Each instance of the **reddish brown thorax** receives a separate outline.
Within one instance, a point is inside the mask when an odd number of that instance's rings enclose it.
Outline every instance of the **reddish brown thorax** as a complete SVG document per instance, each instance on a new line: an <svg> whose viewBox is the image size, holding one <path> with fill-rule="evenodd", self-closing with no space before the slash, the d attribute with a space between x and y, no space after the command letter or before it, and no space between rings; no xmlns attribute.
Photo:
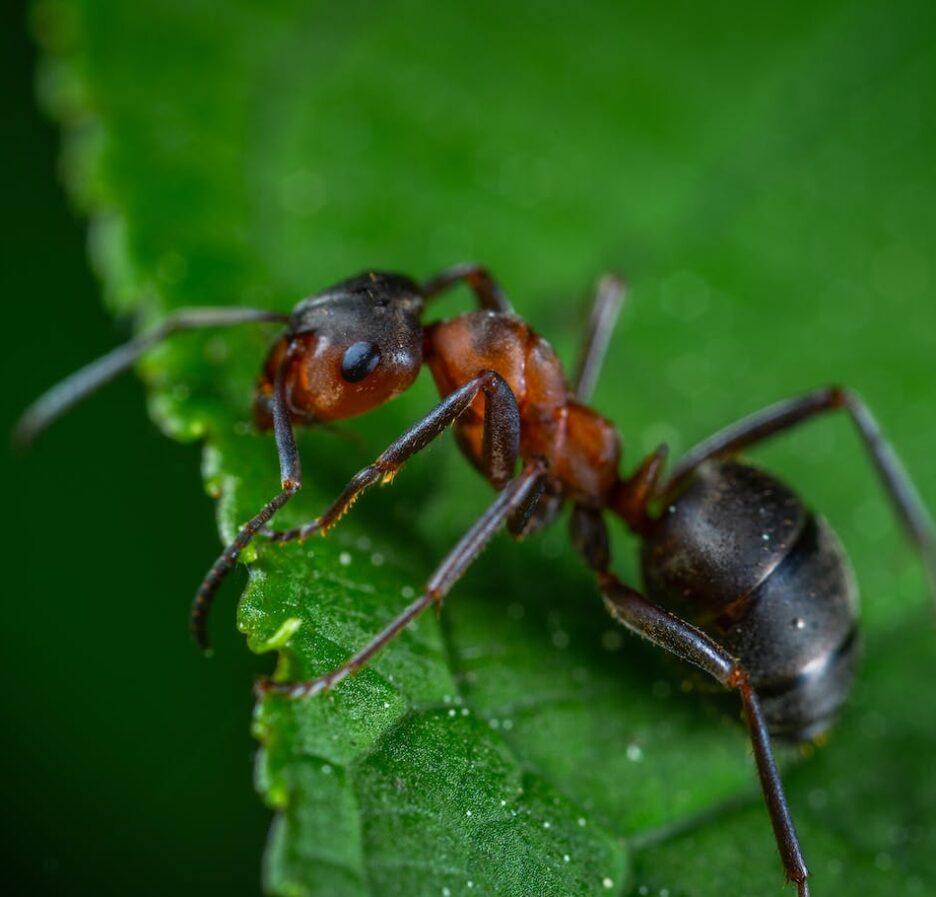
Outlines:
<svg viewBox="0 0 936 897"><path fill-rule="evenodd" d="M517 399L521 418L521 457L542 456L549 462L551 491L565 495L577 503L593 507L605 507L609 492L617 482L621 441L609 420L575 401L569 389L560 362L551 345L516 316L483 310L469 313L427 326L425 334L424 357L443 398L485 370L494 370L504 378ZM461 450L477 468L482 469L482 448L484 397L480 394L470 409L454 426Z"/></svg>
<svg viewBox="0 0 936 897"><path fill-rule="evenodd" d="M548 461L547 491L589 508L606 508L619 481L620 443L612 423L575 399L553 347L513 313L485 308L425 326L421 320L426 297L417 284L404 276L372 273L351 279L301 303L293 313L286 333L271 347L260 378L254 409L256 422L262 430L272 427L271 405L278 373L282 378L284 398L291 421L300 425L355 417L387 401L413 384L423 361L427 364L443 399L489 370L500 374L516 399L520 420L520 456L524 460L540 457ZM484 474L485 393L481 391L454 425L458 444L470 461ZM346 366L349 350L361 343L373 347L380 359L359 378L348 379Z"/></svg>

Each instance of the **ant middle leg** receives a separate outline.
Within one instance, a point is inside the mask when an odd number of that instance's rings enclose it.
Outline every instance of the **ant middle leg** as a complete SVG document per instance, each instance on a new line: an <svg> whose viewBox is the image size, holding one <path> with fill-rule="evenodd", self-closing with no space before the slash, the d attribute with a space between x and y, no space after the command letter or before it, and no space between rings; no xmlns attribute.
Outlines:
<svg viewBox="0 0 936 897"><path fill-rule="evenodd" d="M621 583L616 577L605 569L598 572L599 585L607 607L612 616L632 631L686 661L695 665L724 685L739 692L751 741L759 778L777 844L787 879L796 883L799 897L808 897L808 872L785 796L781 779L772 755L769 735L758 698L743 667L714 640L682 619L651 602L638 592Z"/></svg>
<svg viewBox="0 0 936 897"><path fill-rule="evenodd" d="M564 504L564 500L561 495L548 492L544 489L541 493L533 495L529 504L514 511L508 519L507 528L510 534L518 540L526 538L551 525L559 515Z"/></svg>
<svg viewBox="0 0 936 897"><path fill-rule="evenodd" d="M677 464L670 478L660 491L664 501L673 495L698 466L710 459L729 456L819 415L841 409L847 412L856 428L866 450L902 525L919 552L928 576L933 603L936 610L936 528L910 477L894 450L884 436L873 414L858 394L839 387L829 387L776 403L727 427L690 449Z"/></svg>
<svg viewBox="0 0 936 897"><path fill-rule="evenodd" d="M278 693L294 698L309 697L331 688L349 675L361 669L408 625L432 605L440 605L444 598L486 546L496 532L513 512L532 506L541 491L547 463L537 458L528 462L520 474L506 485L494 501L445 557L427 581L421 595L388 624L366 645L333 670L317 678L303 682L274 682L262 679L258 686L259 693Z"/></svg>
<svg viewBox="0 0 936 897"><path fill-rule="evenodd" d="M595 297L572 381L573 394L578 402L587 403L591 396L598 378L616 322L627 296L628 286L626 281L614 274L605 274L599 281Z"/></svg>
<svg viewBox="0 0 936 897"><path fill-rule="evenodd" d="M398 439L372 464L359 471L322 515L304 526L288 531L275 531L265 528L270 519L301 488L301 474L298 454L285 400L283 376L291 357L291 347L278 371L273 394L273 420L283 479L283 489L246 524L209 570L196 595L191 612L190 625L196 641L203 649L207 649L206 618L218 589L235 565L240 554L258 533L274 541L283 542L304 538L315 532L324 533L346 513L362 492L379 480L390 482L406 461L427 445L468 409L479 393L485 394L485 419L483 453L486 473L491 481L500 487L513 475L519 450L520 419L516 400L506 382L494 371L485 371L452 393Z"/></svg>

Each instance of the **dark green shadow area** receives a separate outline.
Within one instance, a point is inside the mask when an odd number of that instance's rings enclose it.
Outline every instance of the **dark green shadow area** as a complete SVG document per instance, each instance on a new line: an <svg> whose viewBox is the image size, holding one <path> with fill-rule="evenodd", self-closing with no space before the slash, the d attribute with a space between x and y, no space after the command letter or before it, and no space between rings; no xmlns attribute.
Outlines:
<svg viewBox="0 0 936 897"><path fill-rule="evenodd" d="M255 745L248 732L253 673L258 667L234 629L231 593L220 609L216 658L203 660L187 634L187 602L218 542L199 476L199 450L166 441L146 415L144 390L128 377L54 428L26 455L11 452L3 434L4 563L3 568L3 736L1 740L3 881L12 894L76 895L258 894L259 863L269 815L256 798L251 782ZM2 288L5 380L0 428L6 435L19 411L45 386L127 335L101 308L100 288L88 268L86 224L72 212L56 176L60 135L36 109L34 83L35 50L27 38L24 17L7 12L3 34L5 105L3 156Z"/></svg>

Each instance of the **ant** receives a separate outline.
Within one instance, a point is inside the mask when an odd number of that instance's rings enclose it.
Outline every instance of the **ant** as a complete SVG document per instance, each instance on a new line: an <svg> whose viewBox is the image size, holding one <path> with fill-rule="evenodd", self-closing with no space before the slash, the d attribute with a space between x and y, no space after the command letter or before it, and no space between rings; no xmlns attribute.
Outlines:
<svg viewBox="0 0 936 897"><path fill-rule="evenodd" d="M64 411L131 366L147 349L179 330L275 321L287 325L270 350L258 383L253 415L260 430L273 429L281 467L281 490L249 520L212 566L195 596L190 622L197 644L207 650L206 618L217 590L245 547L257 536L281 543L327 533L371 484L391 481L407 461L453 424L458 446L498 495L433 572L420 595L366 645L334 670L309 682L260 682L258 691L296 698L317 695L364 666L414 619L445 596L503 524L518 538L551 524L566 501L571 502L570 533L574 546L594 573L608 611L629 629L704 671L740 697L762 789L787 879L796 883L799 897L808 895L807 870L770 745L770 735L798 742L816 737L830 726L850 687L858 659L857 592L846 556L830 525L807 509L794 492L767 472L737 460L738 452L815 417L841 408L853 422L897 514L919 551L936 594L936 541L932 522L906 473L860 396L839 387L824 388L774 404L722 430L692 448L664 480L665 444L643 459L628 477L620 477L621 446L615 427L587 405L627 290L624 281L608 274L600 282L579 362L570 384L552 347L518 316L485 267L459 264L421 284L401 274L367 272L300 301L289 315L237 307L186 310L79 371L40 397L21 418L15 436L27 443ZM300 489L303 482L293 425L326 423L363 414L410 387L425 362L443 399L372 462L354 475L334 502L309 524L283 532L267 527L272 518ZM642 540L641 559L646 595L623 583L611 572L605 511L615 515ZM431 300L461 282L473 291L478 309L425 325L421 315Z"/></svg>

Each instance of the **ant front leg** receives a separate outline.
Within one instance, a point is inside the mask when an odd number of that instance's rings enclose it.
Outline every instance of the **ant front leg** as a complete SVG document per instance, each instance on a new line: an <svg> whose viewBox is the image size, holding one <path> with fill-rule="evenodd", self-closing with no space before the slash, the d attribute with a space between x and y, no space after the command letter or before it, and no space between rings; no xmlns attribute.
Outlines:
<svg viewBox="0 0 936 897"><path fill-rule="evenodd" d="M519 452L520 420L516 399L505 380L494 371L486 370L444 398L438 405L394 442L370 465L361 469L348 483L335 501L318 517L303 526L287 531L264 530L262 534L273 541L282 542L304 539L315 533L324 534L339 521L363 492L377 481L391 482L407 460L424 448L468 409L479 393L485 394L485 410L483 444L483 463L486 476L498 489L509 481L514 471Z"/></svg>
<svg viewBox="0 0 936 897"><path fill-rule="evenodd" d="M422 285L422 293L428 300L445 292L456 284L464 282L475 294L481 308L502 313L512 313L512 306L499 285L484 266L471 263L465 263L452 266L440 272Z"/></svg>
<svg viewBox="0 0 936 897"><path fill-rule="evenodd" d="M333 687L349 675L361 669L408 625L432 605L441 605L442 600L470 566L504 522L514 513L530 507L541 492L547 464L539 458L527 463L520 475L507 484L494 501L445 557L427 581L421 595L388 624L366 645L335 669L315 679L303 682L274 682L263 679L257 686L260 694L275 693L293 698L310 697Z"/></svg>
<svg viewBox="0 0 936 897"><path fill-rule="evenodd" d="M295 353L303 350L300 343L293 343L289 347L276 373L272 402L272 411L274 434L278 450L282 490L243 526L232 543L228 545L209 570L197 591L190 614L190 626L195 642L206 652L209 648L206 627L207 617L218 589L227 575L234 567L241 553L278 510L301 489L301 466L294 433L285 399L285 372Z"/></svg>
<svg viewBox="0 0 936 897"><path fill-rule="evenodd" d="M929 579L933 606L936 611L936 535L933 523L913 483L894 450L885 438L873 414L858 394L839 387L829 387L774 404L718 432L689 451L676 466L669 480L661 490L664 502L673 496L697 467L709 459L729 456L819 415L841 409L847 410L896 512L911 540L918 549Z"/></svg>
<svg viewBox="0 0 936 897"><path fill-rule="evenodd" d="M743 667L711 638L677 616L655 605L638 592L621 583L614 575L605 570L598 573L599 585L609 612L629 629L684 660L695 665L724 685L737 690L740 696L751 741L761 786L787 879L796 883L799 897L808 897L807 870L776 765L772 756L769 736L758 698Z"/></svg>

